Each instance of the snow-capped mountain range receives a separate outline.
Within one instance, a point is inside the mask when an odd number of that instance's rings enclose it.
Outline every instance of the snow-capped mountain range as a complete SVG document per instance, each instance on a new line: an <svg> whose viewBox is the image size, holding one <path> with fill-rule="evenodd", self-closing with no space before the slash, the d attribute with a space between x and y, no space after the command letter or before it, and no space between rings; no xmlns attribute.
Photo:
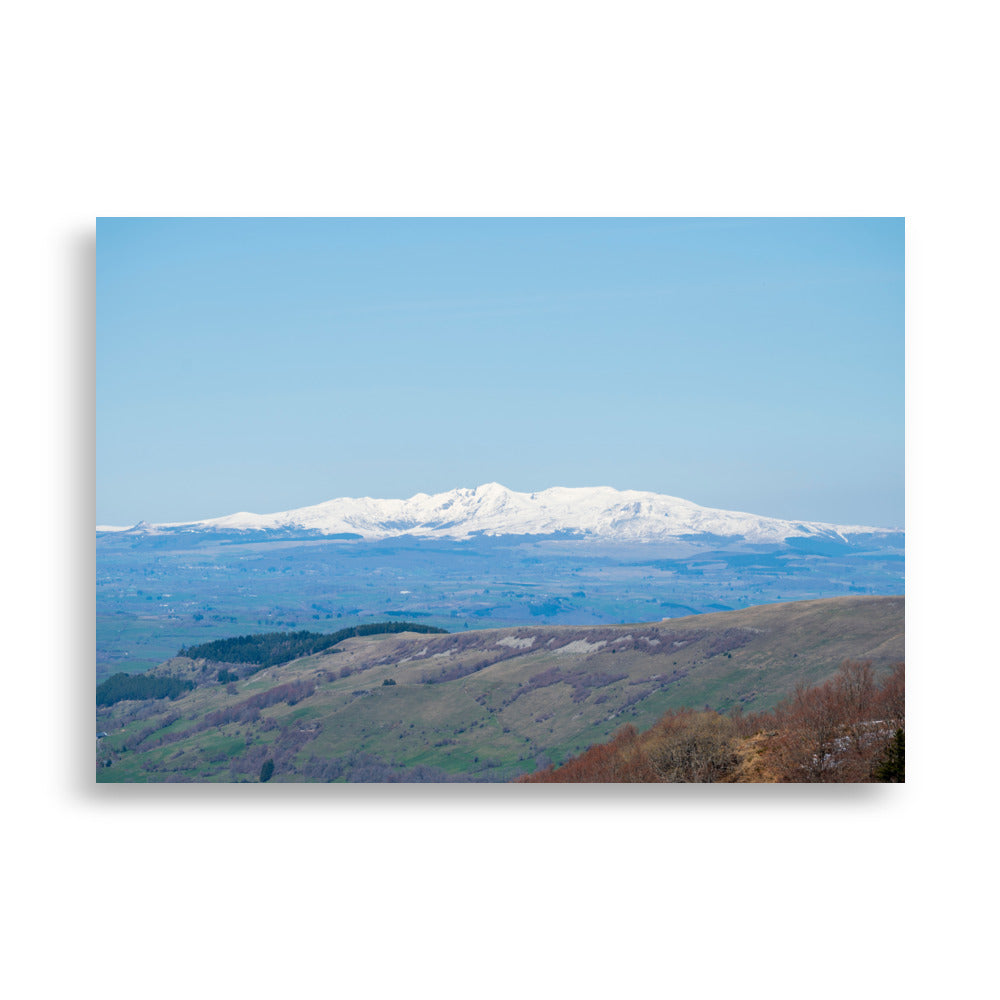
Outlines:
<svg viewBox="0 0 1000 1000"><path fill-rule="evenodd" d="M651 492L623 491L608 487L552 488L536 493L518 493L493 482L473 489L461 488L434 495L419 493L408 499L339 498L299 509L263 515L244 512L199 521L152 525L142 522L130 528L98 526L98 531L149 534L184 532L248 532L302 531L324 535L353 534L369 541L401 536L463 540L478 536L570 534L610 542L665 542L695 536L724 536L755 544L780 543L789 538L812 538L848 542L863 536L898 534L898 529L787 520L699 506L691 501Z"/></svg>

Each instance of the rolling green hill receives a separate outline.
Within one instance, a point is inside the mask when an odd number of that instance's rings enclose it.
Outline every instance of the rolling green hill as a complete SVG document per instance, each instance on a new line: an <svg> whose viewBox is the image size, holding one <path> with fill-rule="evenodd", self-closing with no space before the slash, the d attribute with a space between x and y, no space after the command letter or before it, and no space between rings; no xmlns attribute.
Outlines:
<svg viewBox="0 0 1000 1000"><path fill-rule="evenodd" d="M904 597L838 598L777 604L644 624L590 627L525 627L435 635L404 633L346 638L336 648L234 679L213 660L177 657L155 668L154 674L195 682L194 689L170 701L124 701L98 710L98 781L258 781L267 760L274 764L272 781L508 780L605 740L626 721L642 731L672 707L767 710L799 684L812 685L829 678L844 660L868 660L882 673L904 658Z"/></svg>

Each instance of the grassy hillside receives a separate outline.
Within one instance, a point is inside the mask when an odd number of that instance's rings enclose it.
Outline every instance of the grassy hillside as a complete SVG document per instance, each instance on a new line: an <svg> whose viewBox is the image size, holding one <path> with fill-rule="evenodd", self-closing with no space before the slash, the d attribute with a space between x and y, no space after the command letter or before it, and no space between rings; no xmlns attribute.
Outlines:
<svg viewBox="0 0 1000 1000"><path fill-rule="evenodd" d="M744 783L779 782L812 783L905 782L905 671L902 662L879 680L866 662L846 661L832 678L811 688L799 687L771 712L723 715L712 711L671 710L641 735L630 725L624 725L608 743L596 744L557 768L546 768L517 780L538 783L653 782Z"/></svg>
<svg viewBox="0 0 1000 1000"><path fill-rule="evenodd" d="M195 688L172 701L126 701L98 711L98 771L99 781L257 781L267 760L275 762L272 781L335 780L505 780L562 760L608 738L626 722L642 731L672 708L766 711L799 685L812 685L830 678L844 660L870 660L881 674L903 658L903 597L852 597L771 605L640 625L588 627L527 627L438 635L396 634L345 639L334 652L324 652L220 683L218 662L179 657L157 667L155 674L195 681Z"/></svg>

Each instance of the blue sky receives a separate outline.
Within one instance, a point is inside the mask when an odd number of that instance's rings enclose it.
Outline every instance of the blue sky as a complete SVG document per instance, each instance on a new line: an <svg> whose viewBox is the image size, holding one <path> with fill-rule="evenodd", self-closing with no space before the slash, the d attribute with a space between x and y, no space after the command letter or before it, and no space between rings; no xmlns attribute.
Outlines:
<svg viewBox="0 0 1000 1000"><path fill-rule="evenodd" d="M897 527L904 523L904 229L903 220L415 219L100 219L97 228L97 521L109 524L197 519L244 510L270 513L347 495L402 497L495 481L524 492L559 485L606 485L667 493L703 504L783 517Z"/></svg>

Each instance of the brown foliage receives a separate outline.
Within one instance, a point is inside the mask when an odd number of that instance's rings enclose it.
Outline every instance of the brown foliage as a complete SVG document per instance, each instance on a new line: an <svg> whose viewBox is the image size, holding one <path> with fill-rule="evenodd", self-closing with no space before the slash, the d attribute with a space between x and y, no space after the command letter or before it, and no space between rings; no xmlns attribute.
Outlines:
<svg viewBox="0 0 1000 1000"><path fill-rule="evenodd" d="M785 782L865 782L873 780L873 773L887 750L896 730L904 726L904 667L899 663L881 686L876 682L869 662L846 661L830 681L812 688L799 687L790 698L778 705L772 713L744 718L740 722L740 728L767 734L762 756L778 780Z"/></svg>
<svg viewBox="0 0 1000 1000"><path fill-rule="evenodd" d="M529 782L872 782L897 731L905 726L905 675L902 663L879 685L868 662L846 661L831 680L812 688L801 687L769 713L724 716L712 711L699 712L690 709L668 712L642 736L630 725L621 728L608 743L596 745L557 768L550 767L518 780Z"/></svg>
<svg viewBox="0 0 1000 1000"><path fill-rule="evenodd" d="M638 744L638 735L632 725L626 725L616 733L610 742L592 746L580 756L572 759L557 769L548 768L517 780L528 782L579 782L594 783L649 782L658 780L648 756Z"/></svg>
<svg viewBox="0 0 1000 1000"><path fill-rule="evenodd" d="M739 763L739 757L736 751L732 721L714 712L696 712L691 709L668 713L645 735L644 740L659 781L670 782L714 782L730 780Z"/></svg>

